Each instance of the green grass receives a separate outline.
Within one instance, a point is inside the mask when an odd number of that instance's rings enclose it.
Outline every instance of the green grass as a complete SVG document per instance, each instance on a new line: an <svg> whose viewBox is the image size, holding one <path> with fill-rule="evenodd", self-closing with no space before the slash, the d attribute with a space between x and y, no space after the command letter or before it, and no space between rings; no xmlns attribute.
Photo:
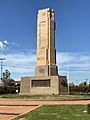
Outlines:
<svg viewBox="0 0 90 120"><path fill-rule="evenodd" d="M87 110L87 106L85 105L49 105L47 106L43 106L33 111L21 116L21 117L15 119L13 120L18 120L22 118L22 120L90 120L90 114L82 112Z"/></svg>
<svg viewBox="0 0 90 120"><path fill-rule="evenodd" d="M12 98L19 99L31 99L44 100L72 100L85 99L90 99L90 95L86 94L82 95L78 94L74 95L26 95L12 94L3 94L5 95L0 95L0 98L10 98L14 99Z"/></svg>

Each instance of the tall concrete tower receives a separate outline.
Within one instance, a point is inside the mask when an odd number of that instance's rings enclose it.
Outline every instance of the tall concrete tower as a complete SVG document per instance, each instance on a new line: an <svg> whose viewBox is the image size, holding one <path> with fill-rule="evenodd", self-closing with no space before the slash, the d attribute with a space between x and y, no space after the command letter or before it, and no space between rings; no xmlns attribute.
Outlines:
<svg viewBox="0 0 90 120"><path fill-rule="evenodd" d="M64 94L67 93L67 81L66 76L59 76L58 73L58 69L56 65L56 58L55 41L55 25L54 14L54 10L49 8L45 9L43 9L38 11L37 20L37 46L36 57L36 61L35 76L30 76L22 77L20 83L20 94L40 95L49 94L47 95L52 95L56 94L56 95L64 93Z"/></svg>
<svg viewBox="0 0 90 120"><path fill-rule="evenodd" d="M37 55L36 60L36 76L49 76L58 75L58 72L56 64L56 57L55 42L55 27L54 14L54 10L49 8L45 9L43 9L38 11L37 20L37 48L36 57Z"/></svg>

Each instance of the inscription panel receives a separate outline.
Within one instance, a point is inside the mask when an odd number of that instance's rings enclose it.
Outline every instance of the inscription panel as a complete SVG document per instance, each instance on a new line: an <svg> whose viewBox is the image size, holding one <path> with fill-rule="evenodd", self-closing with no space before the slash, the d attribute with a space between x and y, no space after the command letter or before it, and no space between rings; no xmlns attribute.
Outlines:
<svg viewBox="0 0 90 120"><path fill-rule="evenodd" d="M31 82L31 86L34 87L50 87L50 79L46 79L48 80L32 80Z"/></svg>

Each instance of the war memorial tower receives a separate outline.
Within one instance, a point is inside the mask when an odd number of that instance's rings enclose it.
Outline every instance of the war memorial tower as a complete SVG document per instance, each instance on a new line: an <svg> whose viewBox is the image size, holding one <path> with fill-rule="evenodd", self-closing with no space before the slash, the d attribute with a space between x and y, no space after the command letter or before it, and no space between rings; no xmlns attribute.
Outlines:
<svg viewBox="0 0 90 120"><path fill-rule="evenodd" d="M49 8L45 9L43 9L38 11L37 20L37 46L36 57L36 61L35 76L33 77L23 77L21 78L20 89L20 94L28 94L32 95L43 94L55 94L66 93L67 91L67 81L66 76L59 76L58 73L58 68L56 64L56 57L55 40L55 25L54 14L54 10Z"/></svg>
<svg viewBox="0 0 90 120"><path fill-rule="evenodd" d="M49 76L58 75L58 72L56 64L56 57L55 42L55 27L54 14L54 10L52 9L48 9L50 8L47 9L39 10L37 18L37 53L36 68L36 76Z"/></svg>

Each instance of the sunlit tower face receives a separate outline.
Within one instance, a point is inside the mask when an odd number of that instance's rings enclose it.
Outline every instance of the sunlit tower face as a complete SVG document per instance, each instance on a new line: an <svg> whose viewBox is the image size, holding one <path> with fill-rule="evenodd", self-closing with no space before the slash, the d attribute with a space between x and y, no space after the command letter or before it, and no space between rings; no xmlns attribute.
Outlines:
<svg viewBox="0 0 90 120"><path fill-rule="evenodd" d="M38 11L37 20L37 50L36 54L37 52L36 68L36 76L48 76L57 75L58 73L57 67L56 64L56 57L55 42L55 27L54 14L54 10L52 9L46 8L48 9L43 9Z"/></svg>

